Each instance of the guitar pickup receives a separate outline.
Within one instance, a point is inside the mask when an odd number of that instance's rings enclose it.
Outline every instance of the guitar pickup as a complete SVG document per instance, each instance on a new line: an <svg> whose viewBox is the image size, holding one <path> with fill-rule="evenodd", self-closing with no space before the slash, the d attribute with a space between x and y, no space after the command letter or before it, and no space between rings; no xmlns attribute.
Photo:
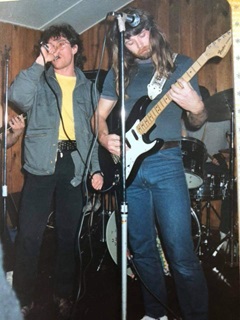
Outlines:
<svg viewBox="0 0 240 320"><path fill-rule="evenodd" d="M135 131L136 130L131 130L132 133L135 139L135 140L139 140L138 136Z"/></svg>

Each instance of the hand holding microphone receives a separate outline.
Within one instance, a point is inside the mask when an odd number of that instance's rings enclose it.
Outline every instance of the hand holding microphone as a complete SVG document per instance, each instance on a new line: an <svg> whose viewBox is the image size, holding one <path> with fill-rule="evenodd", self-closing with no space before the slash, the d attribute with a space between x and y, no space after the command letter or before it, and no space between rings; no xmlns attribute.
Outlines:
<svg viewBox="0 0 240 320"><path fill-rule="evenodd" d="M53 51L47 43L42 42L44 41L41 42L40 43L40 54L38 58L37 57L36 62L42 65L47 64L45 63L55 61L59 58L58 54L56 57L54 54L56 51L53 47Z"/></svg>

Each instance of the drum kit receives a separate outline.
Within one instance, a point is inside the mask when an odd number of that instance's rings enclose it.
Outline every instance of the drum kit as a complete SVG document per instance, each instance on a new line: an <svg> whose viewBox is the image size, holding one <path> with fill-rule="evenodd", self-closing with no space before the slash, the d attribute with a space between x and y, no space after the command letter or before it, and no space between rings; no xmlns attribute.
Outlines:
<svg viewBox="0 0 240 320"><path fill-rule="evenodd" d="M204 101L208 114L208 122L218 122L230 120L229 149L219 150L217 151L228 160L228 168L226 173L222 174L211 174L205 171L204 166L209 155L203 142L192 138L182 138L182 153L185 172L188 187L191 201L200 222L201 228L200 233L202 238L204 232L205 234L204 245L205 247L209 245L209 241L211 225L210 214L214 213L220 222L222 216L217 212L216 208L212 203L223 200L226 198L229 203L229 213L228 211L231 229L224 240L229 240L229 246L231 264L233 265L234 255L233 251L234 249L234 210L233 195L235 190L234 163L234 130L233 89L229 89L218 93L205 100ZM203 255L203 240L201 240L198 250L199 255ZM206 213L206 224L204 227L202 221L202 214L205 209ZM222 240L218 245L217 248L221 249ZM206 249L211 252L211 248ZM216 254L215 250L212 251Z"/></svg>

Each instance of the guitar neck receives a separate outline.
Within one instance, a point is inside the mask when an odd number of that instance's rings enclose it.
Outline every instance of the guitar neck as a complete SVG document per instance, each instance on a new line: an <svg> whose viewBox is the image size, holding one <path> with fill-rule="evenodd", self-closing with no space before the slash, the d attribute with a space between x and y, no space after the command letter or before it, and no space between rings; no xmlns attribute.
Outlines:
<svg viewBox="0 0 240 320"><path fill-rule="evenodd" d="M137 126L138 133L142 135L148 132L155 123L156 119L172 100L169 95L169 90L154 107L148 113L141 121ZM205 51L192 65L182 76L183 79L187 82L189 82L203 66L209 59ZM177 82L176 84L178 86L179 86Z"/></svg>

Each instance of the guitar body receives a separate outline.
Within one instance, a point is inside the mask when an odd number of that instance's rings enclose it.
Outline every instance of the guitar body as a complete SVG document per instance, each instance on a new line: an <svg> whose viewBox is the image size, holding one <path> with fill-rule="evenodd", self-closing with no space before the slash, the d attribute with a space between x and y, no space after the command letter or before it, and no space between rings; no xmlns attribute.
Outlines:
<svg viewBox="0 0 240 320"><path fill-rule="evenodd" d="M146 95L137 101L129 115L129 116L126 122L126 131L125 138L126 144L128 148L126 152L126 185L129 186L135 177L140 165L144 159L151 154L155 153L161 148L164 143L162 139L157 139L151 142L150 142L147 134L143 135L139 134L136 127L144 117L146 113L146 110L149 105L151 101ZM115 163L112 156L106 149L99 145L99 160L101 169L104 175L104 189L107 189L118 184L120 180L121 168L121 162L119 161ZM119 131L116 132L116 134L120 135Z"/></svg>
<svg viewBox="0 0 240 320"><path fill-rule="evenodd" d="M157 139L153 141L149 141L149 135L151 131L148 131L148 133L143 135L138 132L137 127L146 114L146 111L151 101L147 96L143 96L137 101L129 115L129 116L126 122L126 144L129 148L126 152L126 183L128 187L135 177L140 165L145 158L150 155L157 152L163 145L164 141L161 139Z"/></svg>

